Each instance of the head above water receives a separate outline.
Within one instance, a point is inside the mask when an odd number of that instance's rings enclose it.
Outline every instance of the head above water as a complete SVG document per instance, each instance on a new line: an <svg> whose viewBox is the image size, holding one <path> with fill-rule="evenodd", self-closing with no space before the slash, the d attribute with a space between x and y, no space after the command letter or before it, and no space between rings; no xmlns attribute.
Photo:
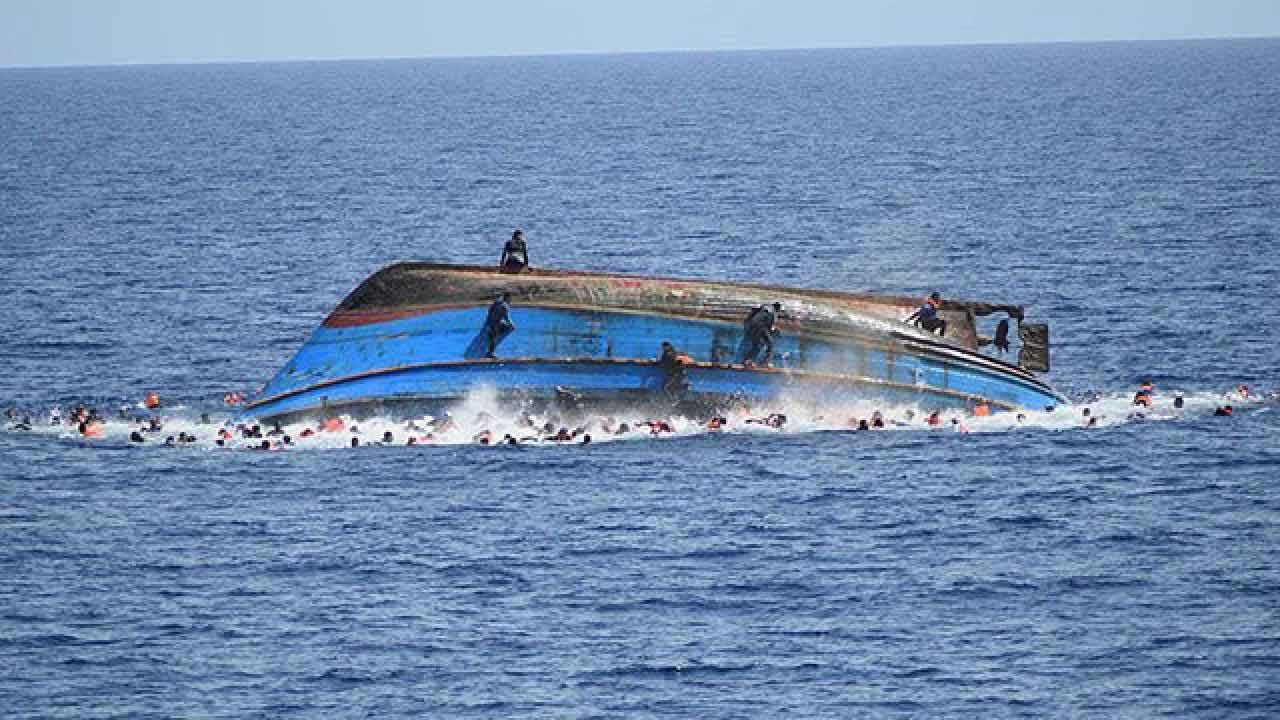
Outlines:
<svg viewBox="0 0 1280 720"><path fill-rule="evenodd" d="M520 229L515 229L512 235L512 239L523 239L523 231Z"/></svg>

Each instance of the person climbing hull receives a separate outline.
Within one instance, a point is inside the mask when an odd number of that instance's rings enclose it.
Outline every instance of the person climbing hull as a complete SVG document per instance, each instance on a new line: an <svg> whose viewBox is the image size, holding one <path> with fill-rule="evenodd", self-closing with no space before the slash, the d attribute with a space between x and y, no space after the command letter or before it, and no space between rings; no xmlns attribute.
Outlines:
<svg viewBox="0 0 1280 720"><path fill-rule="evenodd" d="M515 275L488 268L410 263L384 268L356 288L266 386L247 403L246 414L260 418L448 403L483 388L515 401L535 401L567 392L591 402L638 401L663 396L668 377L657 361L661 343L669 340L687 353L685 399L707 405L735 401L803 400L817 402L870 399L946 408L985 404L1004 409L1039 409L1062 402L1062 397L1029 370L980 354L974 316L1000 310L1022 320L1021 307L949 302L938 311L947 318L951 334L941 339L904 324L915 302L909 298L730 283L534 269ZM766 303L780 302L772 366L744 365L744 312ZM511 319L517 329L494 345L488 308L504 293L508 294Z"/></svg>

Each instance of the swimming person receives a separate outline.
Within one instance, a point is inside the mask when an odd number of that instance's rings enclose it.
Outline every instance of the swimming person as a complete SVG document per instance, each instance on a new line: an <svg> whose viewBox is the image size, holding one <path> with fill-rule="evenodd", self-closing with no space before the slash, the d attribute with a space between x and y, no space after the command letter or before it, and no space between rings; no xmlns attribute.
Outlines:
<svg viewBox="0 0 1280 720"><path fill-rule="evenodd" d="M485 357L492 359L496 357L495 352L498 344L516 328L510 319L509 293L503 291L489 308L484 327L487 345Z"/></svg>
<svg viewBox="0 0 1280 720"><path fill-rule="evenodd" d="M1142 384L1139 389L1135 394L1133 400L1133 405L1138 406L1138 405L1150 408L1153 404L1153 400L1154 386L1151 380L1147 379Z"/></svg>
<svg viewBox="0 0 1280 720"><path fill-rule="evenodd" d="M935 291L926 299L925 303L907 318L905 322L912 323L930 333L936 332L941 336L945 336L947 324L938 314L942 301L941 294Z"/></svg>
<svg viewBox="0 0 1280 720"><path fill-rule="evenodd" d="M500 268L503 272L512 273L518 273L529 266L527 246L522 230L518 229L513 232L512 238L505 243L500 260Z"/></svg>
<svg viewBox="0 0 1280 720"><path fill-rule="evenodd" d="M751 365L755 364L760 351L764 351L763 359L760 364L766 366L770 365L773 353L773 337L776 333L776 320L781 311L781 304L775 301L772 306L762 305L752 310L744 321L744 333L747 342L743 360L743 365Z"/></svg>

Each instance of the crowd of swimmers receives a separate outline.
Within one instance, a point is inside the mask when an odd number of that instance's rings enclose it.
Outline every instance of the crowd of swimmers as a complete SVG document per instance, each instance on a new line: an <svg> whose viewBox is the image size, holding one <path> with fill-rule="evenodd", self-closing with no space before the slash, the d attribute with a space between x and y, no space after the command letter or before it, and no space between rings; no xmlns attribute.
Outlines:
<svg viewBox="0 0 1280 720"><path fill-rule="evenodd" d="M364 447L407 446L468 442L481 445L588 444L599 438L658 437L675 435L684 430L725 431L737 428L780 430L790 428L788 414L777 412L757 414L744 405L697 420L661 416L624 419L611 415L592 417L572 423L556 416L541 417L525 412L516 419L511 433L493 429L504 424L488 412L477 412L465 429L450 412L405 421L395 430L384 430L366 435L356 423L337 415L287 428L277 421L265 428L258 422L214 421L208 413L202 413L196 431L171 432L159 412L161 405L147 398L143 404L149 412L140 415L130 406L122 407L117 421L134 425L127 436L131 445L189 446L211 437L215 447L274 451L305 445ZM918 417L914 410L907 410L900 418L890 419L878 409L865 417L851 417L834 422L843 430L862 431L917 425L936 428L944 426L941 410ZM57 408L50 412L48 424L73 427L86 440L106 439L106 418L80 403L64 418ZM12 408L6 412L11 431L33 430L32 418ZM978 416L989 414L989 408L980 404L970 412ZM950 420L954 429L967 432L967 427L955 417ZM827 417L817 416L810 419L815 425L830 423Z"/></svg>
<svg viewBox="0 0 1280 720"><path fill-rule="evenodd" d="M753 428L781 430L791 427L786 413L754 413L745 405L695 421L662 416L625 419L610 415L569 422L557 417L539 417L527 412L518 416L510 433L497 428L505 424L486 412L476 413L465 429L450 412L398 423L398 429L365 434L357 424L337 415L304 424L289 431L278 421L265 428L257 422L214 421L207 412L201 415L197 432L167 431L158 398L150 394L141 402L147 412L140 415L134 406L124 406L115 420L135 425L129 433L129 444L174 447L200 443L199 434L212 438L215 447L276 451L307 444L358 447L412 446L463 442L498 446L589 444L602 438L671 436L687 430L715 432ZM980 402L965 412L930 411L922 413L907 408L893 418L878 409L864 417L830 418L819 415L809 418L812 427L856 432L915 427L968 433L970 420L990 416L993 408ZM68 428L89 441L107 438L107 421L97 410L78 403L65 414L56 407L48 413L47 425ZM1136 390L1129 419L1141 419L1155 407L1157 393L1153 382L1146 380ZM10 407L5 413L9 431L31 431L36 425L31 416ZM1097 427L1103 418L1087 406L1081 409L1080 424L1087 428ZM1226 399L1257 400L1248 387L1241 384L1226 395ZM1227 418L1234 414L1233 404L1217 405L1212 415ZM1176 411L1186 406L1183 394L1175 394L1170 404ZM1020 424L1026 421L1026 415L1018 413L1015 420ZM1274 392L1269 399L1280 399Z"/></svg>
<svg viewBox="0 0 1280 720"><path fill-rule="evenodd" d="M1133 397L1132 404L1136 409L1131 413L1131 417L1140 419L1145 417L1145 411L1152 409L1155 405L1156 389L1154 382L1149 378L1143 380ZM1226 398L1237 398L1242 401L1250 401L1255 399L1253 393L1247 385L1239 384L1231 392L1227 393ZM1223 404L1215 407L1213 415L1217 417L1230 417L1234 415L1234 406L1230 404ZM1173 409L1182 410L1185 405L1185 396L1181 393L1175 393L1172 402ZM1272 399L1276 399L1277 393L1272 393Z"/></svg>

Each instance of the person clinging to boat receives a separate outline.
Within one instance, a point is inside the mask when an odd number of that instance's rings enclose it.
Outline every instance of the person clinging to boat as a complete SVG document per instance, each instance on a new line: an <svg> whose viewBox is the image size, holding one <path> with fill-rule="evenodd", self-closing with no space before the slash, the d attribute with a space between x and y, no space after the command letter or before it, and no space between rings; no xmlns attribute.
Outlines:
<svg viewBox="0 0 1280 720"><path fill-rule="evenodd" d="M758 363L766 367L771 364L773 353L773 337L777 334L776 324L777 318L781 311L781 303L775 302L771 305L762 305L752 310L744 321L744 333L746 342L743 360L743 365L753 365L757 363L757 358L763 349L763 359Z"/></svg>
<svg viewBox="0 0 1280 720"><path fill-rule="evenodd" d="M492 359L496 357L495 352L499 343L516 328L510 317L510 293L502 292L489 308L485 323L484 329L487 345L485 357Z"/></svg>
<svg viewBox="0 0 1280 720"><path fill-rule="evenodd" d="M939 317L939 310L942 304L942 298L939 292L935 291L926 299L925 303L908 317L906 321L930 333L936 333L941 336L945 336L947 324L945 320Z"/></svg>
<svg viewBox="0 0 1280 720"><path fill-rule="evenodd" d="M675 348L670 342L664 341L661 345L662 350L657 364L665 373L663 385L663 391L670 395L679 395L688 390L690 386L686 376L685 367L693 362L691 357Z"/></svg>
<svg viewBox="0 0 1280 720"><path fill-rule="evenodd" d="M511 238L505 243L500 260L500 267L503 272L512 273L518 273L527 268L529 264L527 245L522 230L516 228Z"/></svg>

